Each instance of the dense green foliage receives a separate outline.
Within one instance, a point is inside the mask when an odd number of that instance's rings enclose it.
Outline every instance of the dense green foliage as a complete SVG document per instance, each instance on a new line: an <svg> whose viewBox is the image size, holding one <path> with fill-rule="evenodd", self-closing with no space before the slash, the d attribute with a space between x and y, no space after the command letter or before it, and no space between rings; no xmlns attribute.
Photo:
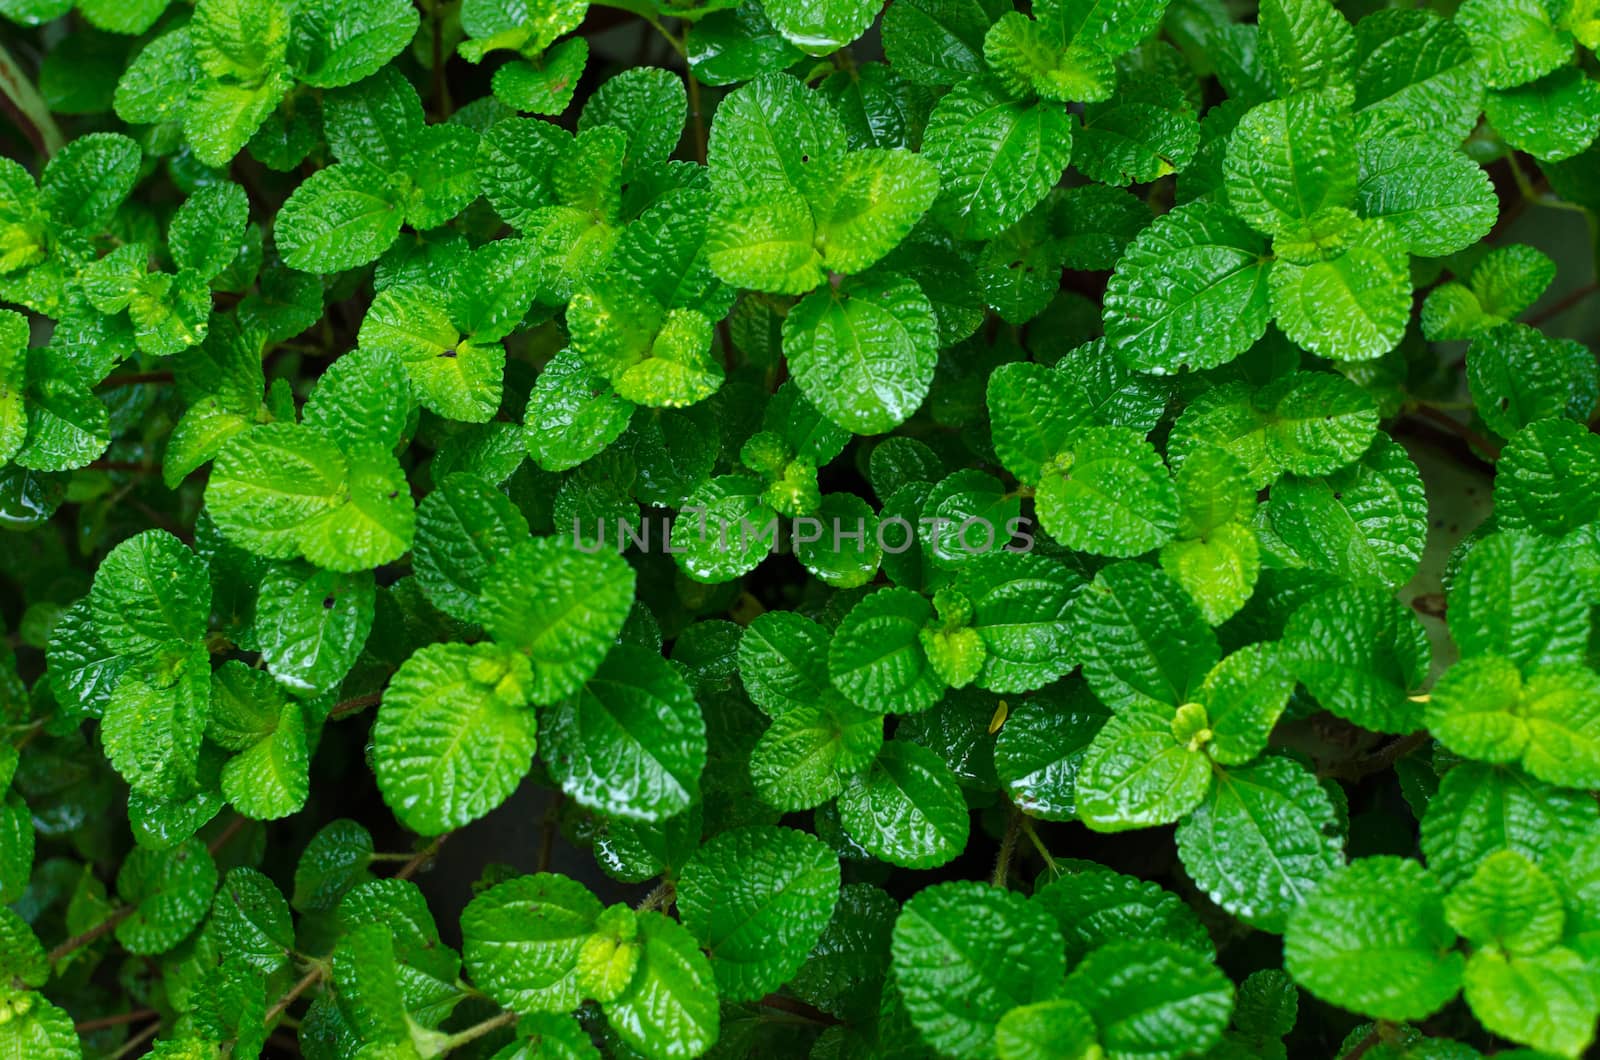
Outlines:
<svg viewBox="0 0 1600 1060"><path fill-rule="evenodd" d="M1581 1057L1600 1013L1600 448L1591 303L1600 183L1600 9L1594 0L1259 0L760 0L0 0L0 786L0 1057L620 1058L773 1057L1025 1060Z"/></svg>

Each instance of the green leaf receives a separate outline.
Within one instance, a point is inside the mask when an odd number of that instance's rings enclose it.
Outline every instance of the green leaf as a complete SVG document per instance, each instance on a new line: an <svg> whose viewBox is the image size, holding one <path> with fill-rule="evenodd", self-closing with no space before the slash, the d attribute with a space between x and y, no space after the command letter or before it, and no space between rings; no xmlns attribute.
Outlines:
<svg viewBox="0 0 1600 1060"><path fill-rule="evenodd" d="M1356 25L1357 56L1354 83L1356 110L1373 125L1403 125L1464 138L1477 123L1483 92L1483 76L1469 40L1457 24L1425 9L1384 9L1365 15Z"/></svg>
<svg viewBox="0 0 1600 1060"><path fill-rule="evenodd" d="M137 143L126 136L114 133L92 133L76 138L51 156L40 177L39 203L52 219L64 227L96 232L105 227L114 213L132 191L138 179L142 153Z"/></svg>
<svg viewBox="0 0 1600 1060"><path fill-rule="evenodd" d="M328 823L312 837L301 852L294 874L291 902L301 912L330 912L350 890L371 878L367 870L372 860L374 845L370 831L349 818L338 818Z"/></svg>
<svg viewBox="0 0 1600 1060"><path fill-rule="evenodd" d="M27 416L27 437L22 447L12 458L16 465L37 471L59 471L79 468L98 458L108 447L112 433L108 408L83 382L72 364L46 348L34 347L27 350L25 405Z"/></svg>
<svg viewBox="0 0 1600 1060"><path fill-rule="evenodd" d="M723 382L723 369L712 353L712 321L694 309L667 309L625 283L602 281L576 293L568 307L568 324L572 347L594 371L605 377L622 399L644 405L673 407L689 405L709 397Z"/></svg>
<svg viewBox="0 0 1600 1060"><path fill-rule="evenodd" d="M705 722L689 688L677 671L656 653L627 643L613 647L595 673L572 695L543 713L545 764L568 795L581 804L615 816L647 821L667 819L684 810L696 797L707 751Z"/></svg>
<svg viewBox="0 0 1600 1060"><path fill-rule="evenodd" d="M588 554L563 537L523 539L495 564L479 604L480 619L492 637L528 657L532 665L532 681L524 686L527 697L537 704L550 704L576 692L595 672L614 643L632 604L635 575L616 552L602 549Z"/></svg>
<svg viewBox="0 0 1600 1060"><path fill-rule="evenodd" d="M939 173L927 160L908 151L871 149L850 152L829 184L825 198L813 200L816 226L815 244L828 270L853 275L873 265L903 240L936 199L939 191Z"/></svg>
<svg viewBox="0 0 1600 1060"><path fill-rule="evenodd" d="M1479 58L1487 85L1492 88L1511 88L1531 81L1567 63L1571 57L1571 40L1555 28L1552 11L1537 0L1466 0L1456 12L1455 23L1466 34Z"/></svg>
<svg viewBox="0 0 1600 1060"><path fill-rule="evenodd" d="M421 404L450 419L476 423L491 419L499 406L506 352L497 340L482 341L460 333L440 293L428 287L388 287L378 293L361 324L359 338L363 348L388 354L404 365Z"/></svg>
<svg viewBox="0 0 1600 1060"><path fill-rule="evenodd" d="M1588 348L1573 340L1546 337L1534 328L1516 324L1495 326L1509 315L1514 316L1538 297L1552 272L1536 276L1507 278L1521 290L1506 293L1512 301L1485 307L1473 296L1471 312L1484 314L1475 319L1472 330L1485 329L1474 337L1467 355L1467 380L1475 407L1486 426L1506 439L1537 421L1557 417L1582 421L1600 398L1600 377ZM1453 319L1448 327L1435 327L1436 338L1462 334L1463 330ZM1495 258L1493 254L1473 273L1474 287Z"/></svg>
<svg viewBox="0 0 1600 1060"><path fill-rule="evenodd" d="M624 1041L653 1060L689 1060L706 1052L717 1039L720 1023L716 986L711 967L689 931L660 913L649 911L639 914L640 966L626 990L605 1008L608 1023Z"/></svg>
<svg viewBox="0 0 1600 1060"><path fill-rule="evenodd" d="M1105 567L1079 597L1078 606L1079 640L1084 676L1098 698L1116 712L1136 708L1175 708L1193 700L1206 677L1221 657L1215 636L1189 597L1165 574L1146 565L1128 562Z"/></svg>
<svg viewBox="0 0 1600 1060"><path fill-rule="evenodd" d="M536 743L536 719L527 702L533 679L527 658L498 645L433 644L416 651L399 669L384 692L373 731L373 756L379 787L387 804L408 828L427 835L440 834L479 818L503 802L529 772Z"/></svg>
<svg viewBox="0 0 1600 1060"><path fill-rule="evenodd" d="M905 589L891 588L876 591L853 607L840 625L828 651L828 675L835 688L858 707L877 713L912 713L931 707L943 696L944 684L931 670L919 633L933 618L932 608L919 594Z"/></svg>
<svg viewBox="0 0 1600 1060"><path fill-rule="evenodd" d="M893 975L911 1020L927 1045L950 1057L973 1058L993 1055L996 1026L1011 1009L1051 998L1066 968L1061 950L1054 945L1038 946L1038 939L1052 937L1056 930L1050 918L1017 893L969 881L938 883L907 900L895 924L892 941Z"/></svg>
<svg viewBox="0 0 1600 1060"><path fill-rule="evenodd" d="M1138 942L1117 942L1094 951L1074 968L1063 989L1068 998L1078 1001L1092 1016L1107 1056L1175 1060L1220 1041L1233 1005L1233 986L1209 958L1170 941L1151 939Z"/></svg>
<svg viewBox="0 0 1600 1060"><path fill-rule="evenodd" d="M217 670L212 677L210 714L206 722L207 737L235 755L223 766L220 781L222 794L245 816L258 820L270 820L287 816L303 806L309 794L310 751L303 708L297 703L289 702L266 672L249 668L239 661L230 661Z"/></svg>
<svg viewBox="0 0 1600 1060"><path fill-rule="evenodd" d="M1297 675L1289 670L1284 653L1272 642L1259 642L1241 648L1221 660L1207 675L1196 699L1204 707L1211 736L1206 750L1216 762L1226 765L1240 765L1253 759L1265 749L1270 734L1294 690Z"/></svg>
<svg viewBox="0 0 1600 1060"><path fill-rule="evenodd" d="M1514 663L1498 655L1482 655L1462 660L1439 678L1426 709L1429 730L1453 752L1488 763L1519 762L1536 777L1564 787L1587 788L1600 785L1600 743L1592 737L1600 704L1600 676L1587 668L1571 666L1543 669L1525 681Z"/></svg>
<svg viewBox="0 0 1600 1060"><path fill-rule="evenodd" d="M827 926L839 898L840 874L838 857L817 838L795 830L769 827L747 827L725 832L709 841L683 868L677 884L677 904L685 924L707 952L722 995L733 1000L755 1000L792 978Z"/></svg>
<svg viewBox="0 0 1600 1060"><path fill-rule="evenodd" d="M1137 370L1165 374L1188 368L1209 368L1228 362L1253 345L1265 331L1270 315L1267 283L1269 268L1264 241L1243 222L1214 204L1196 203L1182 206L1155 220L1129 246L1108 283L1104 305L1107 342L1126 365Z"/></svg>
<svg viewBox="0 0 1600 1060"><path fill-rule="evenodd" d="M1403 238L1413 254L1436 257L1461 251L1486 237L1498 217L1498 202L1487 174L1467 156L1427 136L1362 139L1359 144L1360 178L1356 191L1362 217L1383 219Z"/></svg>
<svg viewBox="0 0 1600 1060"><path fill-rule="evenodd" d="M920 406L933 379L938 342L937 322L928 300L914 282L890 273L823 288L802 299L789 313L783 323L783 349L796 383L812 403L838 425L860 434L884 433L910 417Z"/></svg>
<svg viewBox="0 0 1600 1060"><path fill-rule="evenodd" d="M924 155L939 168L942 190L934 208L936 218L966 238L991 238L1010 226L1041 202L1056 183L1072 157L1073 119L1062 104L1044 101L1014 102L984 79L963 80L939 101L931 114L923 142Z"/></svg>
<svg viewBox="0 0 1600 1060"><path fill-rule="evenodd" d="M1600 484L1600 441L1585 426L1561 417L1532 423L1513 437L1501 454L1503 462L1496 477L1494 497L1498 524L1509 529L1527 529L1549 536L1562 536L1600 518L1600 497L1595 496Z"/></svg>
<svg viewBox="0 0 1600 1060"><path fill-rule="evenodd" d="M503 494L479 476L457 471L443 478L418 508L418 528L413 559L416 576L432 603L446 613L465 621L481 621L480 598L486 594L490 572L528 533L528 522L520 510Z"/></svg>
<svg viewBox="0 0 1600 1060"><path fill-rule="evenodd" d="M1509 956L1490 950L1474 953L1465 970L1465 996L1475 1016L1492 1032L1544 1052L1569 1057L1580 1057L1594 1040L1596 1016L1600 1016L1600 994L1594 988L1592 966L1577 953L1564 947L1555 947L1535 957Z"/></svg>
<svg viewBox="0 0 1600 1060"><path fill-rule="evenodd" d="M774 25L784 37L807 54L823 57L859 39L872 24L878 9L868 0L825 0L821 3L803 3L796 0L769 0L763 7Z"/></svg>
<svg viewBox="0 0 1600 1060"><path fill-rule="evenodd" d="M777 718L793 710L816 705L831 695L827 666L829 633L814 621L793 612L777 610L764 612L745 628L738 646L738 668L745 691L756 704L771 717Z"/></svg>
<svg viewBox="0 0 1600 1060"><path fill-rule="evenodd" d="M1016 362L1000 365L988 377L986 397L995 452L1006 469L1025 484L1038 484L1043 469L1069 448L1072 437L1090 421L1090 401L1069 373L1030 362Z"/></svg>
<svg viewBox="0 0 1600 1060"><path fill-rule="evenodd" d="M1229 138L1224 170L1228 207L1257 229L1270 235L1289 230L1331 208L1352 206L1357 186L1356 157L1347 149L1354 133L1343 95L1335 91L1302 92L1258 105L1245 114Z"/></svg>
<svg viewBox="0 0 1600 1060"><path fill-rule="evenodd" d="M907 868L932 868L949 862L965 848L970 828L969 813L957 779L946 763L933 751L905 740L887 741L868 772L857 775L839 798L839 816L848 836L878 859Z"/></svg>
<svg viewBox="0 0 1600 1060"><path fill-rule="evenodd" d="M1563 790L1533 779L1512 768L1467 762L1448 769L1422 819L1421 848L1432 872L1449 888L1469 878L1483 859L1502 849L1515 851L1538 863L1551 851L1573 844L1600 819L1600 812L1586 793Z"/></svg>
<svg viewBox="0 0 1600 1060"><path fill-rule="evenodd" d="M286 967L294 946L294 935L289 907L273 882L259 871L246 867L236 867L228 872L218 890L211 927L215 932L219 946L233 959L240 960L264 976L269 976Z"/></svg>
<svg viewBox="0 0 1600 1060"><path fill-rule="evenodd" d="M1076 166L1093 179L1112 186L1148 183L1189 166L1199 145L1200 133L1194 111L1179 85L1163 76L1122 77L1112 98L1085 107L1083 128L1077 132L1074 157Z"/></svg>
<svg viewBox="0 0 1600 1060"><path fill-rule="evenodd" d="M584 942L592 933L603 906L584 886L563 876L541 873L510 878L478 894L462 913L463 958L475 985L497 1002L520 1012L566 1012L582 1001L577 982L577 961Z"/></svg>
<svg viewBox="0 0 1600 1060"><path fill-rule="evenodd" d="M116 881L117 894L134 909L130 915L115 926L117 940L133 954L161 954L178 945L200 922L210 908L218 880L217 867L202 841L191 838L175 849L166 852L136 846L124 860Z"/></svg>
<svg viewBox="0 0 1600 1060"><path fill-rule="evenodd" d="M1141 934L1175 943L1211 960L1216 948L1192 906L1155 883L1128 876L1088 861L1057 862L1066 871L1038 887L1032 900L1055 918L1067 948L1068 963L1078 965L1090 952Z"/></svg>
<svg viewBox="0 0 1600 1060"><path fill-rule="evenodd" d="M184 133L197 159L207 166L224 167L244 148L278 106L293 85L286 71L274 65L263 74L259 83L236 83L201 79L192 90L183 117ZM204 66L206 50L198 45L201 39L197 26L193 26L197 45L195 53Z"/></svg>
<svg viewBox="0 0 1600 1060"><path fill-rule="evenodd" d="M1010 708L996 738L993 752L995 772L1014 805L1030 816L1045 820L1072 820L1077 816L1076 779L1089 745L1110 715L1108 710L1095 700L1083 684L1074 682L1058 695L1046 690Z"/></svg>
<svg viewBox="0 0 1600 1060"><path fill-rule="evenodd" d="M194 270L203 279L209 281L223 271L237 255L248 221L248 199L243 189L235 184L223 182L197 188L174 216L169 231L169 239L174 262L181 268Z"/></svg>
<svg viewBox="0 0 1600 1060"><path fill-rule="evenodd" d="M335 272L371 263L394 242L400 231L403 215L396 187L384 172L366 164L345 162L320 170L300 184L281 208L275 228L276 241L287 265L309 272Z"/></svg>
<svg viewBox="0 0 1600 1060"><path fill-rule="evenodd" d="M1096 1027L1093 1019L1081 1004L1066 999L1055 999L1017 1007L1005 1013L996 1025L995 1040L996 1053L1000 1060L1046 1060L1051 1057L1075 1057L1092 1055L1091 1050L1098 1048Z"/></svg>
<svg viewBox="0 0 1600 1060"><path fill-rule="evenodd" d="M89 598L96 636L110 649L133 656L148 656L176 646L198 643L204 635L211 604L211 589L205 561L168 532L152 529L125 540L109 552L98 569Z"/></svg>
<svg viewBox="0 0 1600 1060"><path fill-rule="evenodd" d="M809 198L842 163L846 150L845 130L832 109L819 94L811 92L797 79L781 74L765 74L729 94L720 102L712 123L708 151L708 163L717 187L751 192L787 189Z"/></svg>
<svg viewBox="0 0 1600 1060"><path fill-rule="evenodd" d="M1071 610L1084 583L1067 569L1036 555L996 551L980 554L962 568L956 584L971 606L973 627L984 650L983 666L975 679L980 687L999 693L1027 692L1044 686L1065 674L1073 665Z"/></svg>
<svg viewBox="0 0 1600 1060"><path fill-rule="evenodd" d="M1283 630L1283 646L1295 675L1325 709L1364 728L1379 732L1406 733L1421 728L1421 705L1413 699L1428 674L1431 652L1427 633L1413 611L1381 589L1341 587L1311 598L1294 611Z"/></svg>
<svg viewBox="0 0 1600 1060"><path fill-rule="evenodd" d="M375 590L371 572L345 573L312 570L297 564L274 567L262 582L256 604L254 627L268 671L282 684L301 695L318 695L335 690L357 661L374 622Z"/></svg>
<svg viewBox="0 0 1600 1060"><path fill-rule="evenodd" d="M811 809L838 795L851 775L870 764L882 746L884 725L881 716L860 711L837 701L835 692L823 692L824 705L801 705L778 716L750 751L749 772L757 792L766 803L782 810Z"/></svg>
<svg viewBox="0 0 1600 1060"><path fill-rule="evenodd" d="M1329 0L1266 0L1257 15L1260 28L1259 59L1280 97L1303 91L1347 87L1351 81L1355 46L1354 33L1342 14Z"/></svg>
<svg viewBox="0 0 1600 1060"><path fill-rule="evenodd" d="M1470 548L1457 573L1449 594L1447 615L1450 632L1463 657L1493 653L1511 660L1527 673L1541 667L1584 664L1590 629L1587 604L1570 590L1571 578L1567 556L1551 541L1522 532L1504 531L1481 539Z"/></svg>
<svg viewBox="0 0 1600 1060"><path fill-rule="evenodd" d="M1177 532L1178 496L1168 470L1156 449L1133 429L1117 427L1093 427L1077 432L1069 447L1041 470L1036 502L1042 527L1068 548L1114 557L1136 556L1163 546Z"/></svg>
<svg viewBox="0 0 1600 1060"><path fill-rule="evenodd" d="M1210 761L1203 752L1178 738L1179 726L1169 711L1141 706L1123 709L1108 720L1087 749L1077 777L1078 812L1080 819L1094 831L1113 832L1173 823L1181 819L1202 802L1212 784Z"/></svg>
<svg viewBox="0 0 1600 1060"><path fill-rule="evenodd" d="M400 0L362 0L354 4L324 0L296 4L287 43L287 59L298 80L319 88L332 88L352 84L372 74L406 47L416 32L420 20L416 9Z"/></svg>
<svg viewBox="0 0 1600 1060"><path fill-rule="evenodd" d="M204 648L170 645L160 653L137 662L119 678L103 712L101 737L107 759L135 792L157 799L177 798L187 793L193 784L209 701L209 660Z"/></svg>
<svg viewBox="0 0 1600 1060"><path fill-rule="evenodd" d="M1354 584L1395 589L1415 573L1421 558L1427 530L1427 501L1419 472L1402 445L1383 435L1359 461L1316 480L1290 475L1274 485L1262 519L1285 551L1301 566L1334 574Z"/></svg>
<svg viewBox="0 0 1600 1060"><path fill-rule="evenodd" d="M524 421L528 450L540 467L550 471L565 471L582 463L616 440L627 428L634 406L616 394L602 376L591 370L571 348L562 350L542 369L529 399Z"/></svg>
<svg viewBox="0 0 1600 1060"><path fill-rule="evenodd" d="M1284 963L1297 982L1323 1000L1380 1019L1419 1020L1435 1012L1455 996L1461 986L1465 961L1452 947L1456 936L1445 920L1443 892L1435 878L1413 861L1391 857L1363 858L1330 875L1290 917L1284 941Z"/></svg>
<svg viewBox="0 0 1600 1060"><path fill-rule="evenodd" d="M979 0L909 0L904 4L891 5L884 11L881 26L884 50L894 69L909 81L919 85L953 85L985 71L984 38L993 18Z"/></svg>
<svg viewBox="0 0 1600 1060"><path fill-rule="evenodd" d="M1600 134L1600 86L1578 68L1568 66L1529 84L1489 93L1486 105L1487 115L1494 128L1507 143L1544 161L1557 161L1581 154Z"/></svg>
<svg viewBox="0 0 1600 1060"><path fill-rule="evenodd" d="M1221 771L1207 798L1178 827L1175 840L1186 871L1216 904L1253 925L1274 932L1283 932L1290 916L1331 872L1343 865L1342 838L1334 807L1314 776L1287 757L1267 757L1253 765Z"/></svg>
<svg viewBox="0 0 1600 1060"><path fill-rule="evenodd" d="M1406 243L1399 231L1381 220L1362 221L1350 230L1343 250L1324 260L1305 262L1279 260L1271 274L1271 308L1278 326L1296 344L1318 356L1341 361L1368 361L1385 355L1399 343L1409 319L1411 307L1411 282L1407 267Z"/></svg>
<svg viewBox="0 0 1600 1060"><path fill-rule="evenodd" d="M1446 897L1445 908L1451 925L1475 947L1497 946L1514 954L1536 954L1561 940L1565 921L1561 895L1554 882L1523 856L1511 851L1500 851L1481 863L1471 878Z"/></svg>

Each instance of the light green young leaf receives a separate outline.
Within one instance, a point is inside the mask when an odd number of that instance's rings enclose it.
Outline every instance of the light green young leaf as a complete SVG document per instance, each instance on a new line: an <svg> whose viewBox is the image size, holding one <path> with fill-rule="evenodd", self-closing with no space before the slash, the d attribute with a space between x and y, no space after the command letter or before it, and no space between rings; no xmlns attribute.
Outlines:
<svg viewBox="0 0 1600 1060"><path fill-rule="evenodd" d="M416 651L401 667L385 690L373 731L373 760L380 790L391 809L408 828L426 835L440 834L481 817L506 799L529 771L535 747L536 721L527 699L533 680L527 659L510 649L490 644L433 644Z"/></svg>
<svg viewBox="0 0 1600 1060"><path fill-rule="evenodd" d="M1284 941L1284 963L1297 982L1323 1000L1378 1019L1421 1020L1439 1009L1460 991L1465 961L1452 947L1456 936L1445 920L1443 891L1437 879L1415 862L1393 857L1371 857L1358 860L1330 875L1290 917Z"/></svg>
<svg viewBox="0 0 1600 1060"><path fill-rule="evenodd" d="M1078 814L1081 820L1093 831L1112 832L1170 824L1180 820L1202 802L1212 784L1211 762L1187 733L1179 740L1180 725L1169 710L1139 706L1120 710L1107 721L1086 752L1077 777Z"/></svg>
<svg viewBox="0 0 1600 1060"><path fill-rule="evenodd" d="M638 925L641 951L638 970L621 996L604 1006L608 1023L626 1043L653 1060L689 1060L705 1053L717 1039L720 1021L715 977L692 933L659 912L649 911L639 914Z"/></svg>
<svg viewBox="0 0 1600 1060"><path fill-rule="evenodd" d="M1495 946L1515 954L1536 954L1560 941L1566 921L1560 892L1553 881L1522 855L1506 849L1490 856L1479 865L1472 877L1449 894L1444 903L1451 926L1477 948Z"/></svg>
<svg viewBox="0 0 1600 1060"><path fill-rule="evenodd" d="M1406 242L1398 231L1380 219L1361 222L1348 233L1348 245L1334 257L1302 263L1280 259L1271 273L1271 308L1277 324L1294 343L1318 356L1341 361L1369 361L1385 355L1399 343L1410 317L1411 289Z"/></svg>
<svg viewBox="0 0 1600 1060"><path fill-rule="evenodd" d="M526 687L527 696L537 704L551 704L577 691L595 672L613 644L632 605L635 575L625 561L611 549L583 552L569 539L557 536L528 539L514 545L495 565L479 603L480 619L492 637L531 659L533 680Z"/></svg>

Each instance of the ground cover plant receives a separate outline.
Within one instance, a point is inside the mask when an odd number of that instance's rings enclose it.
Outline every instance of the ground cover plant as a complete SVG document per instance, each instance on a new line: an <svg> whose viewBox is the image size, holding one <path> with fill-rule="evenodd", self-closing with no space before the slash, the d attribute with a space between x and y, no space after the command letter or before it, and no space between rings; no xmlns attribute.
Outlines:
<svg viewBox="0 0 1600 1060"><path fill-rule="evenodd" d="M1120 1060L1579 1058L1592 1050L1600 1004L1600 475L1594 238L1600 202L1600 10L1592 0L1350 0L891 0L196 0L0 0L0 1057L621 1058L769 1057Z"/></svg>

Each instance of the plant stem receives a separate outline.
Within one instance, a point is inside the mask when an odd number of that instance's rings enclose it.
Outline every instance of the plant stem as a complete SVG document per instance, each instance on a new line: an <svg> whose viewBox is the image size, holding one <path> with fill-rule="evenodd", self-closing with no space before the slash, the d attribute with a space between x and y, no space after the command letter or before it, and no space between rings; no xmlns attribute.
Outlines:
<svg viewBox="0 0 1600 1060"><path fill-rule="evenodd" d="M338 720L381 701L381 693L376 692L354 697L339 703L332 708L329 714L329 720Z"/></svg>
<svg viewBox="0 0 1600 1060"><path fill-rule="evenodd" d="M1023 815L1021 819L1021 828L1023 833L1030 841L1036 851L1044 861L1052 877L1060 876L1061 872L1055 860L1043 843L1038 835L1031 818Z"/></svg>
<svg viewBox="0 0 1600 1060"><path fill-rule="evenodd" d="M105 387L115 387L142 384L170 383L174 381L174 373L170 371L150 371L146 372L134 372L112 375L107 377L97 385Z"/></svg>
<svg viewBox="0 0 1600 1060"><path fill-rule="evenodd" d="M663 881L643 898L636 907L638 911L657 910L663 909L670 905L675 896L673 885L668 881Z"/></svg>
<svg viewBox="0 0 1600 1060"><path fill-rule="evenodd" d="M398 870L393 878L401 880L410 880L428 862L434 858L448 839L451 833L446 832L434 838L429 845L416 853Z"/></svg>
<svg viewBox="0 0 1600 1060"><path fill-rule="evenodd" d="M65 940L46 955L49 962L53 964L110 932L119 924L134 913L136 906L123 906L115 911L103 921L86 931Z"/></svg>
<svg viewBox="0 0 1600 1060"><path fill-rule="evenodd" d="M146 1019L160 1016L156 1010L149 1008L142 1008L128 1012L74 1023L74 1030L81 1035Z"/></svg>
<svg viewBox="0 0 1600 1060"><path fill-rule="evenodd" d="M107 1060L120 1060L137 1052L148 1040L156 1035L162 1027L161 1021L157 1020L130 1039L114 1053Z"/></svg>
<svg viewBox="0 0 1600 1060"><path fill-rule="evenodd" d="M24 74L7 49L0 44L0 108L9 113L19 128L43 157L48 158L63 146L64 139L45 102L35 86Z"/></svg>
<svg viewBox="0 0 1600 1060"><path fill-rule="evenodd" d="M828 1026L838 1025L842 1022L835 1017L811 1005L796 999L777 994L769 994L758 1001L759 1005L788 1013L802 1018L808 1021Z"/></svg>
<svg viewBox="0 0 1600 1060"><path fill-rule="evenodd" d="M281 998L273 1006L266 1014L263 1025L270 1026L276 1018L286 1011L298 997L317 983L327 974L327 964L317 963Z"/></svg>
<svg viewBox="0 0 1600 1060"><path fill-rule="evenodd" d="M240 814L235 814L233 819L208 845L208 852L214 855L241 832L248 823L248 819Z"/></svg>
<svg viewBox="0 0 1600 1060"><path fill-rule="evenodd" d="M1468 443L1483 459L1492 462L1497 459L1501 449L1499 444L1481 434L1468 425L1443 411L1425 403L1417 403L1411 411L1417 416L1441 428Z"/></svg>
<svg viewBox="0 0 1600 1060"><path fill-rule="evenodd" d="M441 1052L447 1052L473 1041L502 1027L515 1023L519 1017L516 1012L507 1010L447 1038L440 1044Z"/></svg>
<svg viewBox="0 0 1600 1060"><path fill-rule="evenodd" d="M1526 322L1531 326L1537 327L1554 317L1572 308L1600 290L1600 282L1591 281L1571 291L1544 309L1528 318Z"/></svg>
<svg viewBox="0 0 1600 1060"><path fill-rule="evenodd" d="M1011 861L1014 857L1018 836L1021 830L1022 813L1014 805L1011 809L1005 832L1002 839L992 882L994 887L1003 888L1007 887Z"/></svg>

